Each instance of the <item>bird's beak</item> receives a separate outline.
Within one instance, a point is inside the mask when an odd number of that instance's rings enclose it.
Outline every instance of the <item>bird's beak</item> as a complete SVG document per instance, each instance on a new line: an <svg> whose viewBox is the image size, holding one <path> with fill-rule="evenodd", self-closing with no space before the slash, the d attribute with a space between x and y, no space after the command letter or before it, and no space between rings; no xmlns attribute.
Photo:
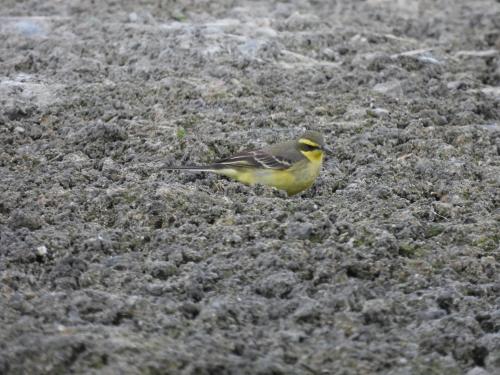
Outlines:
<svg viewBox="0 0 500 375"><path fill-rule="evenodd" d="M333 155L333 150L327 146L323 146L322 148L325 153L329 155Z"/></svg>

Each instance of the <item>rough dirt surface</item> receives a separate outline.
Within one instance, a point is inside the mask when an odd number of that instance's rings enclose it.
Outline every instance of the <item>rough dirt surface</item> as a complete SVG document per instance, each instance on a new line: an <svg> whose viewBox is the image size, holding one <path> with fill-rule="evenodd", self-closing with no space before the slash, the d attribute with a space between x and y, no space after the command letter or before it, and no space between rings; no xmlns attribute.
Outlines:
<svg viewBox="0 0 500 375"><path fill-rule="evenodd" d="M492 0L430 1L404 0L252 2L238 1L28 1L2 0L0 4L0 374L461 374L499 374L500 362L500 2ZM240 150L295 137L307 128L321 130L335 153L327 162L313 189L292 198L270 188L245 186L213 175L162 171L162 166L206 162Z"/></svg>

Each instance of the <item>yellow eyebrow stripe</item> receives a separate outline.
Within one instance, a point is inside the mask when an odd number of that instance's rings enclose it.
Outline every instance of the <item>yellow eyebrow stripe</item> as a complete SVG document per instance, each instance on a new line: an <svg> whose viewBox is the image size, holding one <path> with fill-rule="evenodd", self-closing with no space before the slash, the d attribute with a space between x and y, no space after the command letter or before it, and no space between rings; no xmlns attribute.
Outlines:
<svg viewBox="0 0 500 375"><path fill-rule="evenodd" d="M302 138L298 140L298 142L304 144L314 147L319 147L319 144L316 143L310 140L305 138Z"/></svg>

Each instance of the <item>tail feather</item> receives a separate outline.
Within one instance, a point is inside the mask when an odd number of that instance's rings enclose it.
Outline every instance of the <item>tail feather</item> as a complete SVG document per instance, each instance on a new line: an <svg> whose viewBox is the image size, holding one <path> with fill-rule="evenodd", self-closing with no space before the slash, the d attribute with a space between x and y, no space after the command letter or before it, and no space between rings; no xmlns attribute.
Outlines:
<svg viewBox="0 0 500 375"><path fill-rule="evenodd" d="M208 165L209 166L190 166L170 167L165 167L164 170L172 171L177 170L183 170L199 172L212 172L216 170L217 169L212 166Z"/></svg>

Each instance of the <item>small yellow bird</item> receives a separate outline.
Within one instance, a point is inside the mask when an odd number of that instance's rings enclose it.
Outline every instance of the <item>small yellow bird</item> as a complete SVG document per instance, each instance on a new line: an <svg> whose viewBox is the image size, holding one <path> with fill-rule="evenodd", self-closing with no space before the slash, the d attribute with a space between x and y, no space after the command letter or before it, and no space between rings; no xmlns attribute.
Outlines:
<svg viewBox="0 0 500 375"><path fill-rule="evenodd" d="M323 136L319 133L314 131L307 131L297 140L280 143L265 149L253 150L246 150L206 166L194 166L170 167L166 170L186 170L203 172L205 171L212 172L229 177L248 185L262 184L286 191L288 195L294 195L310 187L316 179L320 171L325 152L331 152L325 145Z"/></svg>

